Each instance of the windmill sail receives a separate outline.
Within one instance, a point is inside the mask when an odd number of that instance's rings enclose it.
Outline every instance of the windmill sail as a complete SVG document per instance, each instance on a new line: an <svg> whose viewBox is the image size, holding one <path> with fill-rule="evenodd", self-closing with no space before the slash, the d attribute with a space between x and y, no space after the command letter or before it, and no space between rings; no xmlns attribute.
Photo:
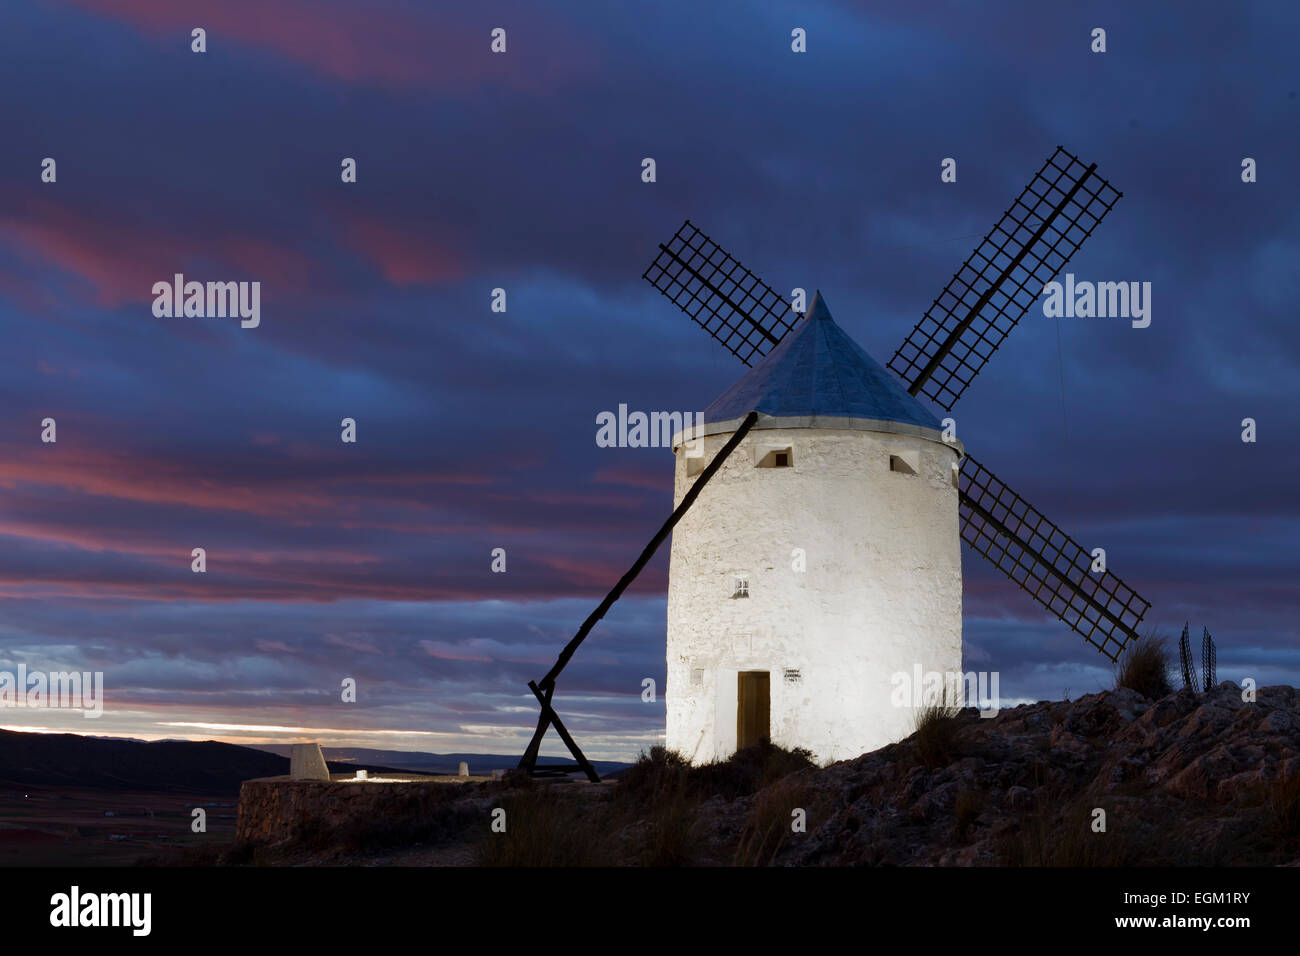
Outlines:
<svg viewBox="0 0 1300 956"><path fill-rule="evenodd" d="M913 396L921 393L949 411L1051 279L1056 276L1122 195L1096 173L1096 164L1087 166L1060 146L966 260L887 365L904 380Z"/></svg>
<svg viewBox="0 0 1300 956"><path fill-rule="evenodd" d="M1130 640L1137 638L1136 628L1150 605L1110 571L1092 572L1093 556L968 454L961 467L960 506L962 539L1105 655L1114 662Z"/></svg>
<svg viewBox="0 0 1300 956"><path fill-rule="evenodd" d="M660 252L642 276L748 366L771 350L793 326L799 316L784 299L687 219L668 243L659 245Z"/></svg>

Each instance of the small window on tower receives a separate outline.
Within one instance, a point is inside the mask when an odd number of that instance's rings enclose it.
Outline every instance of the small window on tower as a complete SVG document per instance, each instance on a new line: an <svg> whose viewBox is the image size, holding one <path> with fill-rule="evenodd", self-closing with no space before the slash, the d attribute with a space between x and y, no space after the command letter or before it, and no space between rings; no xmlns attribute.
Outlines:
<svg viewBox="0 0 1300 956"><path fill-rule="evenodd" d="M918 474L915 464L908 461L902 456L898 455L890 455L890 471L914 476Z"/></svg>
<svg viewBox="0 0 1300 956"><path fill-rule="evenodd" d="M693 668L691 671L690 682L692 686L702 686L704 681L704 668Z"/></svg>
<svg viewBox="0 0 1300 956"><path fill-rule="evenodd" d="M758 461L757 466L765 468L787 468L792 467L793 461L792 447L776 448L767 450Z"/></svg>
<svg viewBox="0 0 1300 956"><path fill-rule="evenodd" d="M953 463L951 467L951 477L952 487L955 489L959 489L959 463Z"/></svg>
<svg viewBox="0 0 1300 956"><path fill-rule="evenodd" d="M737 576L733 578L733 587L732 598L749 598L749 586L747 577Z"/></svg>
<svg viewBox="0 0 1300 956"><path fill-rule="evenodd" d="M707 463L703 453L699 455L686 455L686 473L687 477L695 477L705 469Z"/></svg>

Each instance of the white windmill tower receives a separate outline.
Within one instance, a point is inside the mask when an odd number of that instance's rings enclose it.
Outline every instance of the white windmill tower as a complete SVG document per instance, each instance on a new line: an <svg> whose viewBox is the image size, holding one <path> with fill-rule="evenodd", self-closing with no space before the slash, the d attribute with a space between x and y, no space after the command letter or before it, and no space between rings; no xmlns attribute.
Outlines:
<svg viewBox="0 0 1300 956"><path fill-rule="evenodd" d="M938 420L917 397L950 411L1040 293L1095 229L1122 195L1079 159L1059 146L958 270L887 364L896 382L835 324L818 294L804 319L777 293L687 220L642 276L752 370L708 408L701 436L678 436L674 511L540 680L528 685L541 706L540 721L519 766L535 773L565 773L569 768L536 766L541 740L553 725L590 780L600 779L552 707L556 679L586 637L674 530L668 601L667 744L697 762L717 758L764 736L787 747L806 747L823 761L852 756L907 735L912 728L917 677L956 672L961 662L961 583L959 541L966 543L1113 662L1125 649L1150 605L1086 549L953 441L945 442ZM911 672L912 686L899 702L892 676Z"/></svg>
<svg viewBox="0 0 1300 956"><path fill-rule="evenodd" d="M911 696L898 707L895 674L954 673L961 668L961 575L958 506L959 443L944 441L941 423L836 324L818 292L801 321L769 353L704 412L702 432L676 440L675 505L752 410L759 418L673 532L668 595L667 746L696 762L720 759L765 737L780 746L808 748L823 761L856 756L908 735L915 725Z"/></svg>

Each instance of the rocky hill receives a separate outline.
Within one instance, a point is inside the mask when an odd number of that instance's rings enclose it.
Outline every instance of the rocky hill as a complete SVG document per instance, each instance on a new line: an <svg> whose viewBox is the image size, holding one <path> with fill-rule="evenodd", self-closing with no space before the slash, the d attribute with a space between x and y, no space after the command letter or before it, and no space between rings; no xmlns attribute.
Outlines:
<svg viewBox="0 0 1300 956"><path fill-rule="evenodd" d="M970 709L953 719L934 755L921 734L856 759L780 782L778 789L797 789L810 806L808 834L787 836L775 859L787 864L1012 865L1274 864L1300 861L1300 693L1287 685L1259 689L1255 702L1242 701L1242 688L1227 681L1203 694L1183 690L1152 702L1129 688L1095 694L1072 701L1025 704L986 720ZM1093 829L1098 810L1104 812L1105 832Z"/></svg>

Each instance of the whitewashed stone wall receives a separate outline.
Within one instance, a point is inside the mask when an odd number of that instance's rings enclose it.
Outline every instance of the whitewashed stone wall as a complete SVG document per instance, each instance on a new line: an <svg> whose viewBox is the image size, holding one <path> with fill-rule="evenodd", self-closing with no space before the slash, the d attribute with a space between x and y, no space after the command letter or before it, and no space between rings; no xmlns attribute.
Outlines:
<svg viewBox="0 0 1300 956"><path fill-rule="evenodd" d="M674 530L671 550L667 637L667 745L699 763L728 757L736 748L737 672L747 670L770 671L772 742L787 747L806 747L823 763L854 757L909 735L914 728L914 710L892 706L890 676L899 671L959 671L961 663L961 578L957 494L954 471L959 451L937 439L856 429L810 427L753 429ZM690 489L685 448L676 448L675 503ZM791 447L792 468L755 467L768 450ZM703 438L706 462L731 438L729 433ZM910 461L917 475L890 471L890 454ZM748 577L749 598L732 598L733 577ZM792 551L805 550L807 571L793 571Z"/></svg>

